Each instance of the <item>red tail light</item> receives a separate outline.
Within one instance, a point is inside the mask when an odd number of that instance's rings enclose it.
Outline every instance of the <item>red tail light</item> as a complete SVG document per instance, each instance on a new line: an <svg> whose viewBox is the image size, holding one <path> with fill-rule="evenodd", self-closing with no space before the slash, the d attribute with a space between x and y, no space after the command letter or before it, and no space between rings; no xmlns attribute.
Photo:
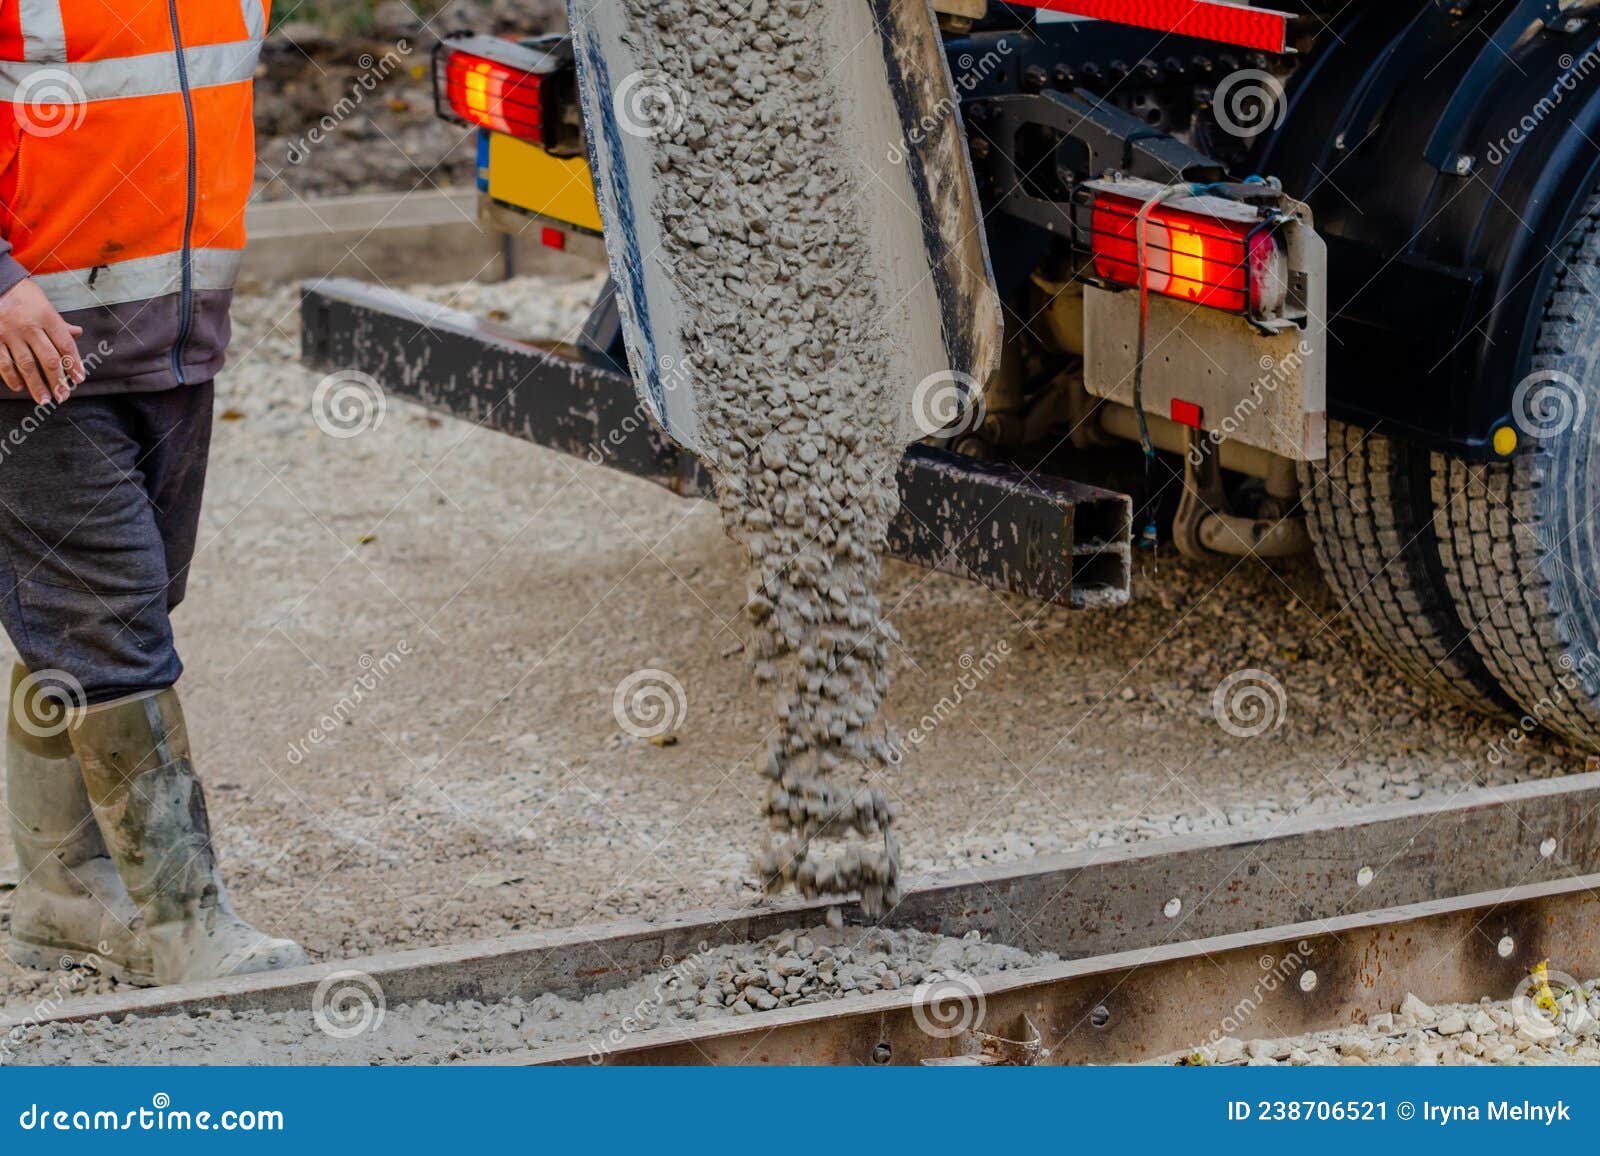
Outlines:
<svg viewBox="0 0 1600 1156"><path fill-rule="evenodd" d="M1273 53L1284 53L1287 46L1289 14L1215 0L1010 0L1018 5L1048 10L1162 31L1171 34L1228 43Z"/></svg>
<svg viewBox="0 0 1600 1156"><path fill-rule="evenodd" d="M444 96L450 110L463 120L477 126L535 142L543 140L542 79L540 75L514 68L487 58L458 51L450 54L443 63Z"/></svg>
<svg viewBox="0 0 1600 1156"><path fill-rule="evenodd" d="M1264 312L1280 304L1287 284L1286 261L1270 229L1250 220L1234 220L1158 205L1148 213L1145 228L1148 291L1232 312ZM1094 199L1091 229L1095 274L1112 283L1136 286L1141 282L1137 223L1142 201L1099 192Z"/></svg>

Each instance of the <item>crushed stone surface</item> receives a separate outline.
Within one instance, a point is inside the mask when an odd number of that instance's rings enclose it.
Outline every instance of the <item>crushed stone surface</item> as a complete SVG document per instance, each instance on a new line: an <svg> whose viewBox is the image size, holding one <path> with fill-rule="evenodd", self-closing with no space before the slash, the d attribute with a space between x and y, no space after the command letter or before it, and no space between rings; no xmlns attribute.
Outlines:
<svg viewBox="0 0 1600 1156"><path fill-rule="evenodd" d="M1379 1065L1459 1066L1600 1064L1600 979L1582 983L1550 974L1533 983L1526 982L1511 999L1484 998L1477 1004L1429 1004L1410 993L1396 1011L1382 1013L1366 1023L1296 1037L1248 1039L1227 1036L1159 1061L1167 1064L1236 1066Z"/></svg>
<svg viewBox="0 0 1600 1156"><path fill-rule="evenodd" d="M548 994L493 1003L467 1002L383 1007L377 986L367 976L330 987L318 1006L290 1013L215 1012L197 1016L167 1015L18 1028L0 1038L0 1060L24 1064L429 1064L501 1055L549 1044L585 1044L596 1059L634 1033L656 1027L735 1017L904 988L930 992L977 977L1054 962L1055 958L982 941L975 932L962 940L910 931L818 928L781 933L759 943L718 947L687 958L624 987L574 1000Z"/></svg>
<svg viewBox="0 0 1600 1156"><path fill-rule="evenodd" d="M239 911L263 931L300 940L318 961L757 900L747 850L763 795L750 769L769 723L740 660L747 562L726 538L717 506L390 399L377 426L343 439L322 432L311 409L320 375L300 367L297 294L240 296L232 364L219 380L213 458L194 572L176 620L191 733L217 831L222 868ZM1407 799L1445 804L1464 790L1579 772L1585 758L1539 730L1513 740L1507 724L1438 704L1365 649L1309 564L1192 569L1166 553L1137 567L1131 606L1082 614L1003 595L888 559L880 592L901 633L885 715L908 736L904 761L886 772L908 874L921 875L1201 832L1232 831ZM571 338L590 305L577 281L525 278L505 285L430 288L431 298L467 309L501 308L528 337ZM688 703L667 746L624 733L612 709L617 685L646 666L671 672ZM0 1016L26 1023L35 1007L116 989L90 973L25 971L0 955ZM1222 729L1212 707L1217 685L1241 669L1267 670L1284 691L1275 726L1247 739ZM15 864L0 837L0 945L8 924ZM411 652L370 690L354 688L403 639Z"/></svg>
<svg viewBox="0 0 1600 1156"><path fill-rule="evenodd" d="M747 556L748 661L759 684L772 690L776 711L758 768L768 782L764 809L773 835L757 856L757 871L769 893L792 888L809 897L859 894L869 916L887 908L898 896L900 857L882 774L893 742L880 719L896 637L884 618L877 590L889 523L898 508L897 468L903 453L898 391L883 388L893 372L879 322L888 304L862 218L861 185L866 179L836 146L848 130L834 85L817 64L829 55L821 30L829 17L826 0L711 0L691 7L679 1L625 0L633 63L691 96L652 140L656 214L663 224L662 268L678 287L687 367L701 410L701 433L727 530Z"/></svg>

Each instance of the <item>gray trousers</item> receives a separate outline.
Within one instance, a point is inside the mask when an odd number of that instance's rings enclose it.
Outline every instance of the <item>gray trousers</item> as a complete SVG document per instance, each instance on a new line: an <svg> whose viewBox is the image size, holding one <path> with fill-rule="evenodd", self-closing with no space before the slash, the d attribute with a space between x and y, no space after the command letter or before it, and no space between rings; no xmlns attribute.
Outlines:
<svg viewBox="0 0 1600 1156"><path fill-rule="evenodd" d="M212 425L213 386L209 383L150 393L72 397L59 406L39 407L30 400L0 400L0 620L24 664L45 683L56 670L77 682L89 704L174 685L182 672L168 615L181 601L196 540Z"/></svg>

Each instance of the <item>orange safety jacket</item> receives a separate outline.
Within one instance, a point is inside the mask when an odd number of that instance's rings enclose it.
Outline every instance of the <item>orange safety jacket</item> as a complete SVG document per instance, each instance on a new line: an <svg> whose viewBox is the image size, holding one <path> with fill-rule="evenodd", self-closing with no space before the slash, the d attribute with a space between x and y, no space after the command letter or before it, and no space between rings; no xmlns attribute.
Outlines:
<svg viewBox="0 0 1600 1156"><path fill-rule="evenodd" d="M0 94L10 113L0 113L0 294L31 276L67 321L85 328L77 343L90 377L77 393L143 392L212 379L221 368L230 336L228 312L245 239L244 213L254 180L253 82L271 0L0 0Z"/></svg>

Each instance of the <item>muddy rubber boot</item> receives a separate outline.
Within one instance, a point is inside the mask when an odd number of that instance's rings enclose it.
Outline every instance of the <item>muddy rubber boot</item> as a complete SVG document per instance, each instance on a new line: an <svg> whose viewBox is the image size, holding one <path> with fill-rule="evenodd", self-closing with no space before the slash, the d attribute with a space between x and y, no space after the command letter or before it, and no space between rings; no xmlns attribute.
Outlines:
<svg viewBox="0 0 1600 1156"><path fill-rule="evenodd" d="M245 923L234 911L218 874L202 787L194 772L183 713L176 691L168 689L73 711L68 735L80 761L96 819L126 887L142 913L158 983L171 984L301 966L308 962L305 952L293 941L268 937Z"/></svg>
<svg viewBox="0 0 1600 1156"><path fill-rule="evenodd" d="M18 965L50 971L68 963L84 965L125 982L146 986L154 982L150 949L144 935L142 919L119 876L93 816L78 762L66 733L66 707L40 692L19 663L12 672L6 733L6 800L20 877L14 893L7 954Z"/></svg>

